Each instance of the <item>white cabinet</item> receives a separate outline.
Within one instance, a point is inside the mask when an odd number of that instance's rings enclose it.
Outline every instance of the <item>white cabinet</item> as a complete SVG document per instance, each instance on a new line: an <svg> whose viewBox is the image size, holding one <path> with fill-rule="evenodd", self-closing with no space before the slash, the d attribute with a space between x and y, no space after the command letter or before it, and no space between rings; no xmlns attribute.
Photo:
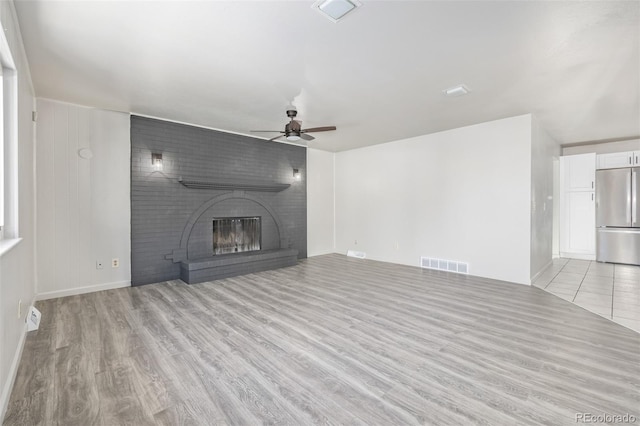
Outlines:
<svg viewBox="0 0 640 426"><path fill-rule="evenodd" d="M604 154L597 155L597 169L604 169L630 167L634 165L638 165L639 155L639 151L629 151L623 152Z"/></svg>
<svg viewBox="0 0 640 426"><path fill-rule="evenodd" d="M564 179L563 191L594 191L595 185L596 155L593 153L585 154L565 156L560 158L561 169Z"/></svg>
<svg viewBox="0 0 640 426"><path fill-rule="evenodd" d="M562 251L569 257L583 257L575 254L584 255L591 255L595 256L595 204L593 192L567 192L567 202L565 244Z"/></svg>
<svg viewBox="0 0 640 426"><path fill-rule="evenodd" d="M595 153L560 157L560 253L561 257L595 260L595 181L596 159Z"/></svg>

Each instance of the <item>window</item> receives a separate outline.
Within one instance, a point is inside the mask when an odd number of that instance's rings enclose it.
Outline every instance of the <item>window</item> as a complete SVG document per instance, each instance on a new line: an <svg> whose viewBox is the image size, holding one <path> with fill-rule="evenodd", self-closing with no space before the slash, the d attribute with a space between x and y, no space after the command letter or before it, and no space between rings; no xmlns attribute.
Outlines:
<svg viewBox="0 0 640 426"><path fill-rule="evenodd" d="M4 32L0 31L0 147L0 240L18 239L18 160L17 137L17 71Z"/></svg>
<svg viewBox="0 0 640 426"><path fill-rule="evenodd" d="M5 180L5 173L4 154L5 148L3 127L4 129L4 119L0 121L0 240L4 239L4 219L5 201L5 190L4 186ZM3 110L4 92L3 88L4 84L0 84L0 117L4 117ZM4 83L3 74L3 67L0 67L0 78Z"/></svg>

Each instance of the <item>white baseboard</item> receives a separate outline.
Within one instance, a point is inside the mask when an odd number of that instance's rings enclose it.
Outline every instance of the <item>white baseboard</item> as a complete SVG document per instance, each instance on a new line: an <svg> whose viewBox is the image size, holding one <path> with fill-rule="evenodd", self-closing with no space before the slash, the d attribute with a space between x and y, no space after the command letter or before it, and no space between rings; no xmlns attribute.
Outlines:
<svg viewBox="0 0 640 426"><path fill-rule="evenodd" d="M561 258L565 258L583 260L589 260L594 261L596 260L596 256L587 254L571 253L561 252L560 255Z"/></svg>
<svg viewBox="0 0 640 426"><path fill-rule="evenodd" d="M2 422L6 413L11 394L16 377L23 350L27 332L27 325L25 321L23 329L8 373L7 379L4 385L0 399L0 422Z"/></svg>
<svg viewBox="0 0 640 426"><path fill-rule="evenodd" d="M131 281L120 281L118 282L114 282L82 287L41 293L37 294L35 300L44 300L56 298L76 295L94 292L131 286Z"/></svg>
<svg viewBox="0 0 640 426"><path fill-rule="evenodd" d="M532 278L531 276L531 284L532 284L553 264L553 260L550 260L547 264L540 269Z"/></svg>
<svg viewBox="0 0 640 426"><path fill-rule="evenodd" d="M307 253L307 256L308 258L313 257L336 253L332 251L320 251L318 252L313 252Z"/></svg>

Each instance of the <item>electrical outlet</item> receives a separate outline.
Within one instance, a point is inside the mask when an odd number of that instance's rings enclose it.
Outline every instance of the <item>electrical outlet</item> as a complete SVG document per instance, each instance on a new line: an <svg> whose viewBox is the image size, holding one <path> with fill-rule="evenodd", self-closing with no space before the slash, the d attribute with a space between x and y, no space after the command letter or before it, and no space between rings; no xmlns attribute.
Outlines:
<svg viewBox="0 0 640 426"><path fill-rule="evenodd" d="M18 318L20 319L22 316L22 302L20 299L18 302Z"/></svg>
<svg viewBox="0 0 640 426"><path fill-rule="evenodd" d="M103 262L101 261L96 261L96 269L103 269Z"/></svg>
<svg viewBox="0 0 640 426"><path fill-rule="evenodd" d="M112 261L112 268L118 268L119 266L119 259L117 258L113 258Z"/></svg>

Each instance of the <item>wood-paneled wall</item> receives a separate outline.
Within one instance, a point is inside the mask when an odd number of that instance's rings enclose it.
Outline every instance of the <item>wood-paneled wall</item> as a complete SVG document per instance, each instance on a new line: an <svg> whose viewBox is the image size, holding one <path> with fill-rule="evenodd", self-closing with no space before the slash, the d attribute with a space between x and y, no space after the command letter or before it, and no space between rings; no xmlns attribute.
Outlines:
<svg viewBox="0 0 640 426"><path fill-rule="evenodd" d="M130 154L129 115L39 99L38 110L36 160L37 190L37 227L38 231L37 254L38 292L40 298L54 297L130 284L130 184L129 161ZM82 158L79 151L84 148L91 150L92 158ZM117 257L121 265L112 269L111 260ZM96 261L102 262L103 268L97 270Z"/></svg>

